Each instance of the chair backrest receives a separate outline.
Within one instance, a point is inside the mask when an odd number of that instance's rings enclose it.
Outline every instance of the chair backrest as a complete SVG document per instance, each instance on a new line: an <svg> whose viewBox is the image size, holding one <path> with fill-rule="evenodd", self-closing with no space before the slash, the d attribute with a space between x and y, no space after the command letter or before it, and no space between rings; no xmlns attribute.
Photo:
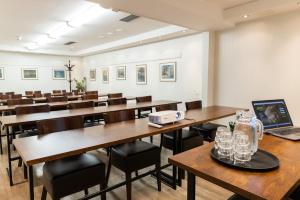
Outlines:
<svg viewBox="0 0 300 200"><path fill-rule="evenodd" d="M104 120L106 124L114 123L124 121L131 120L135 119L135 110L133 109L129 110L124 110L111 112L105 113L103 115Z"/></svg>
<svg viewBox="0 0 300 200"><path fill-rule="evenodd" d="M50 97L51 97L51 93L44 93L42 96L47 98Z"/></svg>
<svg viewBox="0 0 300 200"><path fill-rule="evenodd" d="M186 107L186 110L197 109L201 109L202 107L202 101L200 100L196 101L188 102L185 103Z"/></svg>
<svg viewBox="0 0 300 200"><path fill-rule="evenodd" d="M178 108L177 109L177 104L175 103L173 104L168 104L157 106L155 108L157 113L158 112L168 110L177 110Z"/></svg>
<svg viewBox="0 0 300 200"><path fill-rule="evenodd" d="M4 100L10 99L8 98L11 96L4 94L2 96L1 94L1 99Z"/></svg>
<svg viewBox="0 0 300 200"><path fill-rule="evenodd" d="M94 107L94 102L92 101L87 101L87 102L71 103L69 103L69 109L76 109L87 108Z"/></svg>
<svg viewBox="0 0 300 200"><path fill-rule="evenodd" d="M107 101L108 105L116 105L127 104L127 102L126 98L117 98L113 99L108 99Z"/></svg>
<svg viewBox="0 0 300 200"><path fill-rule="evenodd" d="M72 90L72 92L74 95L78 95L79 91L77 90Z"/></svg>
<svg viewBox="0 0 300 200"><path fill-rule="evenodd" d="M65 94L66 92L66 90L61 90L62 94Z"/></svg>
<svg viewBox="0 0 300 200"><path fill-rule="evenodd" d="M84 95L82 96L83 100L97 100L98 99L98 95L96 94L92 94L88 95Z"/></svg>
<svg viewBox="0 0 300 200"><path fill-rule="evenodd" d="M111 93L113 94L108 94L108 98L120 98L124 95L121 93Z"/></svg>
<svg viewBox="0 0 300 200"><path fill-rule="evenodd" d="M11 94L10 99L22 99L22 94L15 94L13 95L12 96Z"/></svg>
<svg viewBox="0 0 300 200"><path fill-rule="evenodd" d="M151 102L152 100L152 96L144 96L140 97L136 97L136 101L137 103L144 102Z"/></svg>
<svg viewBox="0 0 300 200"><path fill-rule="evenodd" d="M98 91L86 91L85 94L88 95L98 95Z"/></svg>
<svg viewBox="0 0 300 200"><path fill-rule="evenodd" d="M33 99L27 98L29 99L11 99L7 100L7 104L8 106L19 105L33 104Z"/></svg>
<svg viewBox="0 0 300 200"><path fill-rule="evenodd" d="M63 102L68 101L68 98L65 96L59 96L57 97L47 97L47 102Z"/></svg>
<svg viewBox="0 0 300 200"><path fill-rule="evenodd" d="M25 95L33 95L33 91L25 91Z"/></svg>
<svg viewBox="0 0 300 200"><path fill-rule="evenodd" d="M42 97L42 95L41 91L34 91L34 94L33 95L35 98Z"/></svg>
<svg viewBox="0 0 300 200"><path fill-rule="evenodd" d="M17 107L15 108L16 114L16 115L25 114L39 113L46 112L50 112L50 106L47 104L43 104L45 105L39 105L27 106L23 106Z"/></svg>
<svg viewBox="0 0 300 200"><path fill-rule="evenodd" d="M5 92L6 95L14 95L16 93L12 92Z"/></svg>
<svg viewBox="0 0 300 200"><path fill-rule="evenodd" d="M83 117L79 116L74 116L76 117L70 117L54 119L42 120L37 122L37 127L40 135L41 134L46 134L56 132L64 131L68 130L79 129L84 127L84 122Z"/></svg>
<svg viewBox="0 0 300 200"><path fill-rule="evenodd" d="M71 92L66 92L62 94L64 94L64 96L72 96L74 94Z"/></svg>
<svg viewBox="0 0 300 200"><path fill-rule="evenodd" d="M53 90L53 94L61 94L63 92L60 90Z"/></svg>

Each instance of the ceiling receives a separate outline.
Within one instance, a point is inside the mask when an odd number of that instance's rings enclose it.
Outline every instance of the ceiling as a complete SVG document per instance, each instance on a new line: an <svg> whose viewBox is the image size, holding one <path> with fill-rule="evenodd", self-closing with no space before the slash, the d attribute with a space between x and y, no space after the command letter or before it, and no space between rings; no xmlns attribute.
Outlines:
<svg viewBox="0 0 300 200"><path fill-rule="evenodd" d="M297 4L300 0L184 0L86 0L0 0L0 25L1 29L0 36L0 50L7 51L40 53L62 55L83 56L148 43L154 42L210 30L218 30L233 27L237 23L280 13L296 9L300 9L300 5ZM78 27L74 27L68 26L70 30L60 37L53 39L48 43L39 45L32 49L28 49L28 45L39 43L39 38L44 37L49 39L48 34L56 27L69 21L85 7L99 5L107 9L97 16ZM119 20L129 15L129 13L142 16L128 23ZM77 43L67 46L63 44L72 41Z"/></svg>

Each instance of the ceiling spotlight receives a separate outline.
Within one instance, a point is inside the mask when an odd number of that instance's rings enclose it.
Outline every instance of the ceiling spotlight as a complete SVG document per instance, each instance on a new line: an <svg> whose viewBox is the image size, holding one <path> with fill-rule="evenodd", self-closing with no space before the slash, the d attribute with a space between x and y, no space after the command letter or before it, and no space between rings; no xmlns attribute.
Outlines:
<svg viewBox="0 0 300 200"><path fill-rule="evenodd" d="M246 14L242 16L245 18L247 18L250 17Z"/></svg>

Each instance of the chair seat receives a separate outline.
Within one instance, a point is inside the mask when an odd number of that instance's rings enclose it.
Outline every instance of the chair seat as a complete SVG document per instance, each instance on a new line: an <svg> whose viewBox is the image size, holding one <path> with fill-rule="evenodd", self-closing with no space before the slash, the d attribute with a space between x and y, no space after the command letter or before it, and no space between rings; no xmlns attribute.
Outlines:
<svg viewBox="0 0 300 200"><path fill-rule="evenodd" d="M196 130L197 131L203 135L204 140L211 142L214 141L215 136L217 128L221 126L225 127L224 125L212 123L206 123L204 124L192 126L191 127L192 130Z"/></svg>
<svg viewBox="0 0 300 200"><path fill-rule="evenodd" d="M201 130L210 132L212 131L216 131L218 127L223 126L223 125L212 123L205 123L205 124L193 126L193 127L197 128Z"/></svg>
<svg viewBox="0 0 300 200"><path fill-rule="evenodd" d="M177 143L177 148L181 146L182 149L180 150L184 151L197 147L203 145L203 138L202 136L198 134L198 132L192 130L188 130L182 129L182 143ZM174 134L176 133L166 133L168 134L164 134L163 137L162 146L168 149L173 150L174 138Z"/></svg>
<svg viewBox="0 0 300 200"><path fill-rule="evenodd" d="M36 130L29 130L31 131L27 131L19 134L19 138L22 138L34 136L38 135L38 131Z"/></svg>
<svg viewBox="0 0 300 200"><path fill-rule="evenodd" d="M54 199L63 197L104 182L105 180L105 164L94 155L90 154L82 154L80 155L74 156L66 158L45 163L43 167L43 183L46 188L48 192Z"/></svg>
<svg viewBox="0 0 300 200"><path fill-rule="evenodd" d="M157 146L153 145L153 144L142 141L137 141L129 143L128 143L116 146L112 148L111 153L111 163L115 166L123 171L133 171L141 169L149 166L159 162L160 160L160 148Z"/></svg>

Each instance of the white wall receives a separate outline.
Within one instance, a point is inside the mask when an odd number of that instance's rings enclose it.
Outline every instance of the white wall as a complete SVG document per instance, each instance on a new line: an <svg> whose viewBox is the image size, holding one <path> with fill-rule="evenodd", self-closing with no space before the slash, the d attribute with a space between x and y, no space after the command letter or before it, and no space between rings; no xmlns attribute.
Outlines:
<svg viewBox="0 0 300 200"><path fill-rule="evenodd" d="M97 81L88 81L88 90L98 90L101 92L121 92L127 96L135 96L152 95L154 99L172 99L185 101L188 100L202 99L202 74L203 68L207 67L208 33L205 33L166 41L136 47L112 52L87 57L83 57L84 75L89 78L89 70L95 68L97 69ZM159 75L159 63L164 63L166 62L177 62L177 78L176 82L160 82ZM140 64L147 64L148 78L147 85L136 85L136 65ZM126 80L116 80L116 66L127 66L127 76ZM102 83L101 68L106 68L109 67L109 84Z"/></svg>
<svg viewBox="0 0 300 200"><path fill-rule="evenodd" d="M215 104L251 108L251 101L261 99L285 98L290 112L295 123L300 125L300 25L300 11L288 13L271 17L256 21L240 24L235 28L217 33L217 44L216 48L217 52L216 62L215 85Z"/></svg>
<svg viewBox="0 0 300 200"><path fill-rule="evenodd" d="M27 90L42 90L42 92L49 92L55 89L68 89L68 84L67 80L53 80L52 75L52 68L64 69L64 64L67 64L69 57L65 56L55 56L45 55L31 54L7 52L0 52L0 67L4 67L5 75L5 80L0 80L0 92L14 91L18 93L23 93ZM38 80L22 80L21 71L22 68L38 68ZM72 74L72 78L81 78L82 71L81 64L81 58L71 58L72 64L76 65L74 72Z"/></svg>

